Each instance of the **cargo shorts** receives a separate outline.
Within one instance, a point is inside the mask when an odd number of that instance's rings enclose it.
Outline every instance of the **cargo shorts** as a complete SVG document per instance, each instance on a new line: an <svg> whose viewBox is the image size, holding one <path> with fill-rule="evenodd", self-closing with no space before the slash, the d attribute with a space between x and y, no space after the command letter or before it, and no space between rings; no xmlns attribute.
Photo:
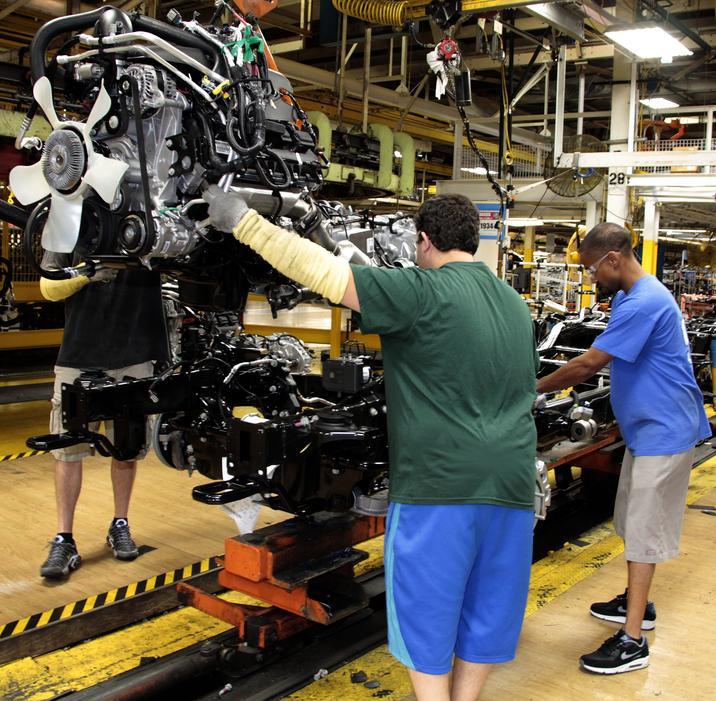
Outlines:
<svg viewBox="0 0 716 701"><path fill-rule="evenodd" d="M658 563L677 556L684 515L689 479L693 463L694 449L677 454L653 456L634 456L627 448L622 464L614 511L614 529L625 541L625 554L628 561L643 563Z"/></svg>

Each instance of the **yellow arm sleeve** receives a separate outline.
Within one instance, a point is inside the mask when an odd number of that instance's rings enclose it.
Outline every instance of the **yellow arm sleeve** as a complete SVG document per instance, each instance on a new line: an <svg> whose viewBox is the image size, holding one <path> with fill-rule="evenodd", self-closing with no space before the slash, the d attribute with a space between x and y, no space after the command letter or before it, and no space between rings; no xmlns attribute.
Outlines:
<svg viewBox="0 0 716 701"><path fill-rule="evenodd" d="M242 243L249 246L278 271L336 304L341 303L349 283L350 269L348 261L332 254L320 246L294 233L273 225L253 210L249 210L234 230L234 236Z"/></svg>
<svg viewBox="0 0 716 701"><path fill-rule="evenodd" d="M50 301L61 301L66 299L87 285L90 281L88 277L83 274L73 278L62 280L52 280L42 277L40 280L40 291L44 298Z"/></svg>

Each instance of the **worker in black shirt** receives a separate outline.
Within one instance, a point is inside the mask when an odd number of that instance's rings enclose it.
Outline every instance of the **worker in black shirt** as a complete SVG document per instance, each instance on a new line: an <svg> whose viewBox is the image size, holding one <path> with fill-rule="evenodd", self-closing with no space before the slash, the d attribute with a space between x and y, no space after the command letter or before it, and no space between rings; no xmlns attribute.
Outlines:
<svg viewBox="0 0 716 701"><path fill-rule="evenodd" d="M153 375L153 362L167 360L168 347L161 295L161 281L158 273L145 270L116 270L104 269L89 277L82 275L66 280L41 279L41 291L46 300L65 301L65 331L57 362L50 425L51 433L62 433L61 400L61 384L71 384L84 371L101 370L116 380L145 377ZM90 445L81 444L54 451L58 531L50 545L50 553L40 571L42 578L53 579L65 578L82 563L72 534L75 509L82 485L82 459L93 454ZM107 543L119 560L132 560L140 554L129 530L128 509L138 461L147 453L146 444L144 450L131 461L112 459L111 474L114 499L114 516L107 535ZM75 262L70 255L46 252L43 261L43 269L67 268ZM106 422L106 433L109 439L113 438L112 422Z"/></svg>

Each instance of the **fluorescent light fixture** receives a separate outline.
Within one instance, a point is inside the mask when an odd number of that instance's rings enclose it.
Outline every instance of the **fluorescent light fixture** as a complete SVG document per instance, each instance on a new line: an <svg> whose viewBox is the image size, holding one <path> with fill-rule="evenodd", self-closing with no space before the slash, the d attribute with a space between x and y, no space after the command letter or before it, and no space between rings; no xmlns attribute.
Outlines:
<svg viewBox="0 0 716 701"><path fill-rule="evenodd" d="M461 168L461 172L465 172L478 175L487 175L487 170L482 167L466 167ZM490 171L490 174L496 175L496 171Z"/></svg>
<svg viewBox="0 0 716 701"><path fill-rule="evenodd" d="M615 28L605 31L605 35L611 40L635 56L642 59L668 59L678 56L691 56L693 52L678 40L659 26L647 25L621 29Z"/></svg>
<svg viewBox="0 0 716 701"><path fill-rule="evenodd" d="M707 239L685 239L675 238L667 236L659 236L658 241L667 241L680 244L695 245L701 245L705 243L709 243Z"/></svg>
<svg viewBox="0 0 716 701"><path fill-rule="evenodd" d="M714 203L716 199L712 192L710 195L698 193L691 196L668 196L660 195L657 200L661 203L692 203L696 202L703 203Z"/></svg>
<svg viewBox="0 0 716 701"><path fill-rule="evenodd" d="M544 220L539 219L535 218L507 218L506 224L510 227L517 227L540 226L544 224Z"/></svg>
<svg viewBox="0 0 716 701"><path fill-rule="evenodd" d="M676 115L674 116L665 116L662 118L666 121L668 120L677 121L683 125L694 124L698 124L702 122L702 118L697 116L682 116Z"/></svg>
<svg viewBox="0 0 716 701"><path fill-rule="evenodd" d="M664 187L673 188L677 187L702 188L716 188L716 175L682 174L675 173L673 174L649 175L633 175L629 177L629 185L640 187Z"/></svg>
<svg viewBox="0 0 716 701"><path fill-rule="evenodd" d="M649 108L658 110L671 109L679 106L679 104L665 98L658 97L654 98L649 98L641 99L639 102Z"/></svg>
<svg viewBox="0 0 716 701"><path fill-rule="evenodd" d="M397 158L402 158L402 154L400 151L396 150L394 150L394 157Z"/></svg>

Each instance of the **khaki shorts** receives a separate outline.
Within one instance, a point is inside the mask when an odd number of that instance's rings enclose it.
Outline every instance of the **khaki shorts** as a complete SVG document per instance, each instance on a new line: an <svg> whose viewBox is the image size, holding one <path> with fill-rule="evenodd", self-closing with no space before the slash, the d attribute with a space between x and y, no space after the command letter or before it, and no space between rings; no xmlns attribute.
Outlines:
<svg viewBox="0 0 716 701"><path fill-rule="evenodd" d="M677 454L656 456L635 456L627 449L623 460L615 504L614 519L615 530L624 539L626 560L640 563L658 563L677 556L684 515L687 491L693 462L694 449Z"/></svg>
<svg viewBox="0 0 716 701"><path fill-rule="evenodd" d="M61 393L63 384L72 384L81 374L83 370L55 365L54 371L55 377L53 395L51 402L50 427L50 433L64 433L61 412ZM153 375L153 363L150 361L122 368L105 371L107 375L119 381L126 376L137 378L149 377ZM89 444L78 444L67 448L50 451L55 459L70 462L79 461L94 454L94 450ZM135 459L139 460L146 456L151 438L151 421L148 417L145 446ZM111 442L114 438L113 421L107 421L104 427L104 433ZM95 432L99 430L100 422L94 422L89 425L89 430Z"/></svg>

